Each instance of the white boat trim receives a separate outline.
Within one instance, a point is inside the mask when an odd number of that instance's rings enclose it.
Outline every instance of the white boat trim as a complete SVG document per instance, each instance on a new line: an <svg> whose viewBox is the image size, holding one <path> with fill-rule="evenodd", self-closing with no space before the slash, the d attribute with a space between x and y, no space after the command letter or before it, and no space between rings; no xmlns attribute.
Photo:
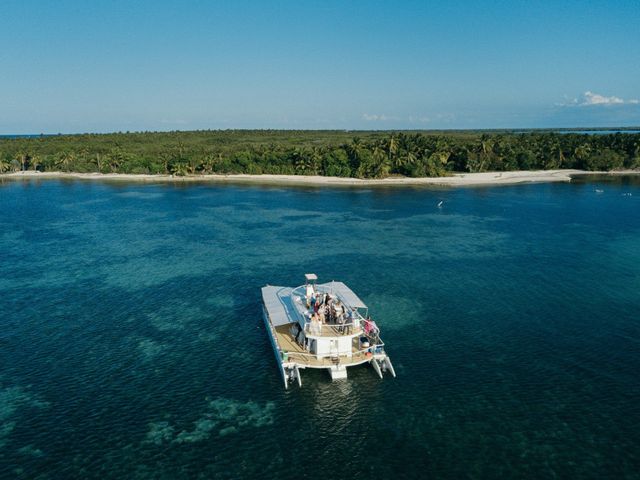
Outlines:
<svg viewBox="0 0 640 480"><path fill-rule="evenodd" d="M377 359L373 359L373 360L371 363L375 371L382 380L383 377L378 360Z"/></svg>
<svg viewBox="0 0 640 480"><path fill-rule="evenodd" d="M396 377L396 374L393 366L389 357L387 356L384 361L385 364L391 373L394 378Z"/></svg>
<svg viewBox="0 0 640 480"><path fill-rule="evenodd" d="M285 389L288 388L288 384L287 375L285 369L284 369L282 352L277 342L276 337L269 319L267 310L263 305L263 318L274 352L277 364L282 377L284 383Z"/></svg>
<svg viewBox="0 0 640 480"><path fill-rule="evenodd" d="M302 383L300 371L299 367L296 364L294 367L295 378L297 379L298 386L301 387L302 385Z"/></svg>

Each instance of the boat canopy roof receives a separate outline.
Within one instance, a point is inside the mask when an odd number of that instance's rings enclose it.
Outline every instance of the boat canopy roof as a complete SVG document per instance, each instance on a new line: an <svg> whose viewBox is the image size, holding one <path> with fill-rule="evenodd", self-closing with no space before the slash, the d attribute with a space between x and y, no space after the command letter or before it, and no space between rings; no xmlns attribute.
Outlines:
<svg viewBox="0 0 640 480"><path fill-rule="evenodd" d="M299 314L292 296L293 288L268 285L262 288L262 295L265 307L272 325L277 326L289 324L297 321ZM362 301L351 289L341 282L332 281L324 284L320 284L316 286L317 291L329 293L331 296L337 297L350 307L358 309L366 309L367 307Z"/></svg>
<svg viewBox="0 0 640 480"><path fill-rule="evenodd" d="M288 324L294 322L296 317L296 311L292 301L291 293L293 289L288 287L270 286L264 286L262 290L263 301L268 313L271 322L274 326L278 326Z"/></svg>
<svg viewBox="0 0 640 480"><path fill-rule="evenodd" d="M352 307L366 309L367 307L361 299L346 285L342 282L333 281L323 284L317 285L318 290L328 292L338 296L348 305Z"/></svg>

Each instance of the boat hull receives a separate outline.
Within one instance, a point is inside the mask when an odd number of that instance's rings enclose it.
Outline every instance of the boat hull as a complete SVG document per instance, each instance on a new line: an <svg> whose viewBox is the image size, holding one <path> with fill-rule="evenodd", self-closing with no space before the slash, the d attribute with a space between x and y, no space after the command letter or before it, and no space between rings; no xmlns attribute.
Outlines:
<svg viewBox="0 0 640 480"><path fill-rule="evenodd" d="M284 383L285 388L288 388L288 382L287 375L282 358L282 353L277 343L273 329L269 320L267 311L263 304L263 319L274 353L277 365Z"/></svg>
<svg viewBox="0 0 640 480"><path fill-rule="evenodd" d="M390 360L387 356L376 325L362 312L357 309L367 307L345 284L333 281L329 284L319 285L325 292L325 302L329 302L329 297L334 298L332 305L342 305L342 317L337 317L337 308L326 313L330 317L318 324L318 319L310 316L309 303L304 301L308 285L294 288L268 285L262 288L262 311L264 323L285 388L294 383L302 386L301 370L309 368L326 369L333 380L346 379L348 367L369 363L381 379L387 371L396 376Z"/></svg>

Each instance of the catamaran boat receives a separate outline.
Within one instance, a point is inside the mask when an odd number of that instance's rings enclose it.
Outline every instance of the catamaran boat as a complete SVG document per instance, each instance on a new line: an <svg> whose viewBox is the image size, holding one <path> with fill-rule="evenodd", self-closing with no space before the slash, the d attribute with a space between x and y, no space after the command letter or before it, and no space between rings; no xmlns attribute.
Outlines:
<svg viewBox="0 0 640 480"><path fill-rule="evenodd" d="M308 368L327 369L333 380L347 378L347 367L369 363L381 379L386 371L395 377L395 372L390 359L385 352L378 326L368 317L368 308L352 290L343 283L334 281L317 285L317 276L311 273L305 275L305 284L295 288L268 285L262 288L264 322L272 344L278 366L286 389L293 381L302 386L300 370Z"/></svg>

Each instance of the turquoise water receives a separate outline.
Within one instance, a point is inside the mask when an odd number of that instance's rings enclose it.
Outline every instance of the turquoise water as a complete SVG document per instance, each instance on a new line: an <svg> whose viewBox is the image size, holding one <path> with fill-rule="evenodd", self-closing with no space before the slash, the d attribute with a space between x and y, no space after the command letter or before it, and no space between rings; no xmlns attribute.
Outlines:
<svg viewBox="0 0 640 480"><path fill-rule="evenodd" d="M640 183L626 177L615 181L460 189L313 189L248 186L111 184L76 181L4 181L0 186L0 478L274 478L640 478ZM368 303L380 328L399 377L379 380L370 367L349 369L349 381L332 383L324 371L303 372L303 387L284 391L261 319L260 288L263 284L297 285L308 270L317 273L322 281L342 279Z"/></svg>

